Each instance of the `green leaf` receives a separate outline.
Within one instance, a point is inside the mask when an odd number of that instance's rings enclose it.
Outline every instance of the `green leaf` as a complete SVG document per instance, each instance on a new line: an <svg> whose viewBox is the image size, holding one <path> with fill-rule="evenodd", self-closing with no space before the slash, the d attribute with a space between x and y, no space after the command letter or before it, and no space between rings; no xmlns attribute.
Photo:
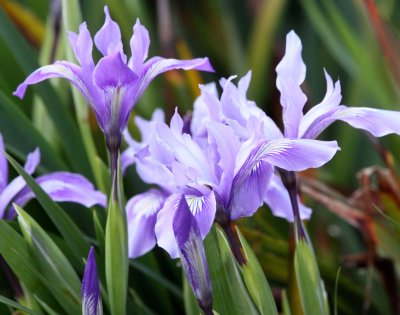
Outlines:
<svg viewBox="0 0 400 315"><path fill-rule="evenodd" d="M52 200L36 182L11 156L6 153L4 153L11 165L12 165L19 175L21 175L47 214L66 241L79 263L83 266L82 257L86 257L90 247L83 234L76 225L59 205Z"/></svg>
<svg viewBox="0 0 400 315"><path fill-rule="evenodd" d="M100 178L97 183L98 187L103 193L107 194L109 189L110 186L111 188L111 183L110 172L108 168L104 162L100 157L94 155L93 160L95 161L96 167L97 176Z"/></svg>
<svg viewBox="0 0 400 315"><path fill-rule="evenodd" d="M31 315L39 315L39 313L37 313L16 302L5 297L1 295L0 296L0 303L6 304L15 309L17 309Z"/></svg>
<svg viewBox="0 0 400 315"><path fill-rule="evenodd" d="M38 302L41 306L46 312L49 315L58 315L60 314L53 309L45 302L40 299L40 298L35 295L35 297Z"/></svg>
<svg viewBox="0 0 400 315"><path fill-rule="evenodd" d="M339 280L341 269L340 267L337 272L335 283L334 294L334 315L338 315L337 301L338 299L338 290Z"/></svg>
<svg viewBox="0 0 400 315"><path fill-rule="evenodd" d="M0 129L8 148L20 157L25 158L27 154L35 149L35 147L39 147L41 152L41 164L48 170L66 170L67 166L66 165L56 152L36 129L32 123L14 103L0 90Z"/></svg>
<svg viewBox="0 0 400 315"><path fill-rule="evenodd" d="M26 241L12 228L4 220L0 220L0 254L5 260L20 281L28 299L30 298L30 294L34 292L36 296L38 296L49 304L54 304L55 302L52 296L53 293L57 299L59 291L56 288L52 286L52 282L47 280L40 272L37 268L37 265L29 251ZM27 302L31 304L30 307L35 309L35 304L31 301Z"/></svg>
<svg viewBox="0 0 400 315"><path fill-rule="evenodd" d="M182 276L183 286L183 296L185 312L186 315L196 315L201 314L200 307L199 309L198 303L188 282L187 278L183 272Z"/></svg>
<svg viewBox="0 0 400 315"><path fill-rule="evenodd" d="M144 303L138 294L132 289L129 290L129 291L131 295L135 306L135 310L134 314L139 315L154 315L157 313L155 313L147 306Z"/></svg>
<svg viewBox="0 0 400 315"><path fill-rule="evenodd" d="M54 123L57 127L61 138L63 139L63 147L75 171L79 171L91 180L93 179L93 175L90 171L90 165L88 157L85 152L84 145L72 117L65 106L55 92L51 85L47 81L31 87L33 90L38 92L43 100L47 110ZM12 52L25 75L29 75L33 71L38 68L37 60L37 56L12 23L2 10L0 10L0 37L8 44L7 46Z"/></svg>
<svg viewBox="0 0 400 315"><path fill-rule="evenodd" d="M47 279L51 279L53 283L63 294L64 308L72 314L79 314L81 307L81 298L80 291L81 283L76 273L67 259L62 252L42 228L21 208L14 204L14 206L18 214L18 219L21 229L23 232L31 247L33 253L40 266L40 268Z"/></svg>
<svg viewBox="0 0 400 315"><path fill-rule="evenodd" d="M239 315L246 314L259 314L256 309L246 289L237 266L235 259L232 254L227 240L221 229L214 226L205 240L205 247L209 271L212 283L213 297L213 309L221 314Z"/></svg>
<svg viewBox="0 0 400 315"><path fill-rule="evenodd" d="M290 305L288 299L287 295L285 290L282 290L282 309L283 315L291 315Z"/></svg>
<svg viewBox="0 0 400 315"><path fill-rule="evenodd" d="M322 282L314 254L305 241L301 240L296 245L294 261L295 272L302 306L304 314L329 314L329 310L327 306L326 294L323 282Z"/></svg>
<svg viewBox="0 0 400 315"><path fill-rule="evenodd" d="M126 305L128 277L128 252L126 219L125 208L121 208L118 203L114 198L114 189L113 187L111 194L108 211L108 217L106 227L105 242L106 262L105 260L106 270L106 277L109 300L112 315L122 315L126 314Z"/></svg>
<svg viewBox="0 0 400 315"><path fill-rule="evenodd" d="M150 268L149 264L157 264L155 257L153 257L153 253L149 253L146 257L141 258L141 260L145 260L145 262L140 262L136 260L130 260L129 262L130 266L139 271L156 282L161 286L164 287L171 293L178 298L182 299L183 294L181 289L177 285L166 278L161 274L161 270L153 270L153 268Z"/></svg>
<svg viewBox="0 0 400 315"><path fill-rule="evenodd" d="M261 314L267 314L265 315L274 314L278 314L273 295L267 280L255 254L238 228L236 228L238 233L239 238L243 248L247 261L245 265L241 266L242 274L249 293Z"/></svg>

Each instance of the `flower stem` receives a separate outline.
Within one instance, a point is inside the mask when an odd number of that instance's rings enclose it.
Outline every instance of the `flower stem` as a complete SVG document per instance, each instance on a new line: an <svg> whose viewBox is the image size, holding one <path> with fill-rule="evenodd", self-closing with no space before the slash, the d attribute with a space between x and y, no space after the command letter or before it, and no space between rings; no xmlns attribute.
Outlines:
<svg viewBox="0 0 400 315"><path fill-rule="evenodd" d="M111 189L113 196L111 197L115 200L114 201L118 203L118 180L117 175L118 169L118 151L116 150L112 150L114 151L109 151L110 155L110 169L112 181L112 191Z"/></svg>
<svg viewBox="0 0 400 315"><path fill-rule="evenodd" d="M297 240L306 240L307 238L302 221L300 215L299 207L297 198L298 194L298 185L296 176L295 172L291 171L287 171L283 169L278 169L281 176L283 183L289 194L289 196L292 207L294 217L296 233Z"/></svg>
<svg viewBox="0 0 400 315"><path fill-rule="evenodd" d="M111 137L106 137L106 144L109 152L110 162L110 171L112 182L112 189L113 195L112 197L114 201L118 202L119 198L118 193L119 195L118 185L119 179L117 175L118 175L118 163L119 153L121 141L121 137L119 136L109 136Z"/></svg>
<svg viewBox="0 0 400 315"><path fill-rule="evenodd" d="M217 212L216 221L221 227L224 231L228 239L232 253L233 253L237 261L241 266L245 265L247 261L243 254L241 250L241 247L235 234L232 227L230 219L227 218L226 214L222 211L218 210Z"/></svg>

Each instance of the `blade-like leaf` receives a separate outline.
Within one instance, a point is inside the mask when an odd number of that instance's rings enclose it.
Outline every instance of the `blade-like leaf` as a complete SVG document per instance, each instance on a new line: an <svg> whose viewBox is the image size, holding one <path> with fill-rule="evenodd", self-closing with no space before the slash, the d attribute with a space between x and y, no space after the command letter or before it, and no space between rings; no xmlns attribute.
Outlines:
<svg viewBox="0 0 400 315"><path fill-rule="evenodd" d="M197 315L201 313L201 312L196 299L184 273L183 274L183 296L185 312L186 315Z"/></svg>
<svg viewBox="0 0 400 315"><path fill-rule="evenodd" d="M22 176L30 188L45 211L66 241L79 263L83 266L81 257L85 257L90 247L83 234L72 220L68 216L63 209L50 198L36 182L31 176L27 174L23 168L9 155L5 153L8 160L17 172L18 174Z"/></svg>
<svg viewBox="0 0 400 315"><path fill-rule="evenodd" d="M18 155L22 158L35 149L35 147L39 147L42 154L41 164L48 170L67 170L67 167L64 162L55 151L35 128L32 123L22 112L4 93L0 91L0 130L10 150ZM26 141L28 139L31 141Z"/></svg>
<svg viewBox="0 0 400 315"><path fill-rule="evenodd" d="M242 245L247 261L241 268L242 274L249 293L261 314L278 314L273 295L268 283L268 282L255 254L238 228L236 228L239 236L240 241Z"/></svg>
<svg viewBox="0 0 400 315"><path fill-rule="evenodd" d="M31 315L39 315L39 313L37 313L16 302L5 297L1 295L0 296L0 303L3 303L10 306L11 307L19 310Z"/></svg>
<svg viewBox="0 0 400 315"><path fill-rule="evenodd" d="M14 206L18 214L18 219L21 229L29 243L33 253L40 266L40 268L47 279L51 279L54 285L60 289L63 293L63 297L66 308L71 314L78 314L81 308L80 285L80 280L69 262L62 252L42 228L21 208L14 204Z"/></svg>
<svg viewBox="0 0 400 315"><path fill-rule="evenodd" d="M106 263L106 278L111 314L116 315L124 315L126 312L126 306L128 275L128 256L127 233L125 211L125 209L120 207L117 201L111 196L109 204L107 224L106 225L105 241ZM110 195L114 196L113 190Z"/></svg>
<svg viewBox="0 0 400 315"><path fill-rule="evenodd" d="M59 313L57 312L49 306L46 302L42 301L39 297L35 296L36 299L40 305L46 312L49 315L59 315Z"/></svg>
<svg viewBox="0 0 400 315"><path fill-rule="evenodd" d="M282 290L282 309L283 315L291 315L290 305L288 299L287 295L285 290Z"/></svg>
<svg viewBox="0 0 400 315"><path fill-rule="evenodd" d="M205 246L208 265L212 284L213 296L213 309L221 314L239 315L240 314L259 314L252 302L250 297L247 292L239 272L236 261L232 254L227 240L221 229L213 227L211 231L205 240Z"/></svg>
<svg viewBox="0 0 400 315"><path fill-rule="evenodd" d="M3 220L0 220L0 254L5 260L12 270L15 273L28 295L34 292L36 296L40 297L40 299L50 305L56 304L52 295L57 299L62 298L62 293L58 288L53 285L52 279L49 280L44 277L37 268L36 263L30 253L26 241L12 228Z"/></svg>
<svg viewBox="0 0 400 315"><path fill-rule="evenodd" d="M294 261L295 273L304 314L329 314L329 310L327 307L326 294L323 283L321 279L315 257L305 241L300 240L296 246Z"/></svg>
<svg viewBox="0 0 400 315"><path fill-rule="evenodd" d="M48 82L45 82L31 87L39 93L43 100L47 110L54 123L57 127L63 142L63 147L68 156L73 168L83 174L91 180L93 179L93 175L90 170L90 165L88 157L85 152L84 146L75 124L71 116L51 86ZM25 75L29 74L38 68L37 61L37 57L30 46L21 36L4 12L0 9L0 36L4 41L8 43L7 47L11 50Z"/></svg>

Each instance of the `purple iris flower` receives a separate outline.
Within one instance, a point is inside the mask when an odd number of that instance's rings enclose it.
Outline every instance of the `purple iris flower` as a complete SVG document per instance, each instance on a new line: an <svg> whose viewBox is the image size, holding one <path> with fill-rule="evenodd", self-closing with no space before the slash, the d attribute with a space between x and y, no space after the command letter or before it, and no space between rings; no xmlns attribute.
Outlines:
<svg viewBox="0 0 400 315"><path fill-rule="evenodd" d="M288 33L286 40L286 49L285 54L281 61L276 68L277 76L276 84L281 94L282 113L284 126L284 133L285 137L308 139L316 139L329 125L338 120L344 121L353 127L370 132L373 136L378 137L393 133L400 134L400 112L361 107L348 107L341 104L341 87L339 81L333 83L332 79L326 71L324 71L327 85L326 93L322 101L303 114L303 109L307 99L301 88L303 82L306 74L306 67L301 57L302 45L301 41L294 31ZM283 212L282 206L289 203L287 188L277 176L276 176L271 187L266 196L266 201L274 212ZM305 207L298 201L300 208L300 213L302 218L307 218L311 213L310 209ZM293 220L293 216L289 219Z"/></svg>
<svg viewBox="0 0 400 315"><path fill-rule="evenodd" d="M95 66L92 56L93 41L85 22L80 25L79 34L69 32L69 40L80 66L66 61L58 61L53 64L39 68L26 78L24 82L20 84L14 94L19 97L23 97L28 86L53 77L59 77L67 79L79 90L95 113L100 127L105 134L108 148L113 151L119 150L121 134L126 127L130 112L137 102L150 82L161 73L175 69L195 69L205 71L214 71L207 58L202 58L187 60L166 59L158 56L147 59L150 42L148 30L137 21L133 28L133 35L130 41L132 57L128 59L123 50L119 26L111 18L106 5L104 9L106 16L104 26L94 35L94 43L103 56Z"/></svg>
<svg viewBox="0 0 400 315"><path fill-rule="evenodd" d="M285 139L266 140L261 135L264 129L263 121L253 120L253 136L243 142L231 126L207 117L203 136L195 136L198 130L192 128L191 135L185 132L183 119L175 112L169 127L157 113L154 120L147 122L143 120L136 121L142 133L143 142L139 143L128 138L130 159L123 154L124 167L135 161L138 173L145 182L158 185L159 189L153 189L130 200L127 205L129 244L131 258L136 257L150 250L156 243L168 251L172 258L179 257L179 249L173 233L173 221L181 196L184 195L190 210L197 221L202 239L206 237L215 219L220 223L224 220L227 225L232 220L253 215L262 204L269 181L273 173L274 166L297 171L320 166L330 160L338 148L336 142L325 142L313 140ZM138 231L138 226L146 226L146 232L142 229ZM216 109L210 102L210 112ZM144 235L148 238L149 242L144 242Z"/></svg>
<svg viewBox="0 0 400 315"><path fill-rule="evenodd" d="M91 247L87 260L82 283L82 315L102 315L103 313L101 295L96 264L95 256L93 247Z"/></svg>
<svg viewBox="0 0 400 315"><path fill-rule="evenodd" d="M313 107L305 114L303 114L303 108L307 99L300 86L304 81L306 73L306 67L301 57L302 46L301 41L294 31L288 33L286 40L286 50L283 58L276 68L277 76L277 86L281 93L281 102L283 109L283 119L286 137L312 139L317 138L329 125L338 120L344 121L355 128L366 130L376 137L380 137L392 133L400 134L400 112L380 109L360 107L348 107L344 105L340 105L341 101L341 89L339 80L334 84L329 74L325 71L325 76L327 84L327 89L326 94L322 101Z"/></svg>
<svg viewBox="0 0 400 315"><path fill-rule="evenodd" d="M201 309L203 310L206 315L213 314L212 307L212 294L211 283L204 248L198 223L189 208L184 196L181 196L178 200L177 210L173 220L173 230L178 246L183 268L188 279L189 283Z"/></svg>
<svg viewBox="0 0 400 315"><path fill-rule="evenodd" d="M95 190L93 185L87 179L80 175L66 172L55 172L37 177L36 181L53 200L59 202L73 202L81 204L88 207L98 204L106 207L106 196L99 191ZM35 196L20 175L8 183L8 167L7 160L3 154L0 154L0 218L12 219L15 215L15 210L9 205L13 202L22 207L30 200ZM40 161L40 151L37 149L27 156L27 160L24 167L25 171L29 174L33 174ZM0 134L0 152L5 150L2 137Z"/></svg>

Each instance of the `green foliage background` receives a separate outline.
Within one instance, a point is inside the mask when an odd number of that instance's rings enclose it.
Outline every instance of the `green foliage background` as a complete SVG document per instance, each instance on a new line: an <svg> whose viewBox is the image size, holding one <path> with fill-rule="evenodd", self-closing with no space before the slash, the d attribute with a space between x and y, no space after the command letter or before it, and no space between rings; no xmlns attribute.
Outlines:
<svg viewBox="0 0 400 315"><path fill-rule="evenodd" d="M174 72L166 74L153 82L135 108L134 114L149 118L154 109L160 107L170 116L177 105L181 114L191 108L198 91L197 84L213 81L232 75L242 76L252 69L252 80L248 96L280 124L279 94L275 86L275 67L284 53L285 36L293 28L303 41L303 58L307 66L307 78L303 87L308 95L308 108L322 99L326 90L323 67L336 79L341 79L343 104L397 110L400 106L400 19L400 2L393 0L321 0L266 0L142 1L138 0L80 1L80 8L76 1L61 1L70 10L63 12L59 36L55 32L54 15L47 0L0 0L0 131L4 137L8 152L22 164L28 152L39 146L43 156L38 174L61 169L82 173L107 194L109 187L104 140L93 115L65 81L54 80L31 88L22 102L10 95L31 71L56 59L68 59L71 53L66 42L66 28L76 31L80 21L85 20L92 35L101 27L104 18L103 5L108 4L113 17L121 27L126 51L136 17L150 30L151 44L150 55L181 58L208 56L216 70L214 74ZM400 137L391 135L379 140L384 155L366 134L339 123L325 131L321 138L337 139L342 149L330 163L317 172L304 173L304 201L314 209L313 217L307 225L314 247L321 276L324 281L331 312L341 314L395 314L399 309L400 232L399 228L400 204L395 195L400 190L396 173L400 148ZM285 221L274 217L265 206L255 217L238 222L243 235L254 251L269 282L280 312L287 314L302 314L302 309L294 275L294 244L292 227ZM186 283L182 284L181 269L158 247L151 253L130 263L128 314L195 314L197 310ZM104 281L104 235L106 212L101 209L88 209L70 204L62 204L60 209L54 211L55 204L33 201L26 207L27 221L35 220L41 227L37 233L49 235L52 246L56 243L80 278L83 271L82 259L90 241L98 246L98 263L101 277ZM4 275L0 271L0 294L29 306L40 304L39 310L56 310L58 314L68 313L67 307L55 299L44 300L49 289L42 282L29 297L15 296ZM354 197L353 193L361 186L356 174L361 170L373 165L392 170L396 190L382 184L389 174L374 178L368 188L379 209ZM27 244L21 236L21 227L15 222L0 222L0 254L12 248L21 252L22 257L30 257ZM147 189L131 167L124 179L127 198ZM73 241L65 236L72 231L62 231L50 214L60 212L68 217L80 231ZM23 265L18 278L26 277L25 282L33 284L47 275L40 271L41 266L32 264L29 271ZM333 200L340 200L339 209L350 205L357 215L338 211ZM0 306L0 314L11 314L11 308L4 304ZM84 242L77 254L73 242L79 243L79 236ZM213 231L210 237L221 241L220 231ZM133 134L139 136L132 120L129 127ZM310 257L303 253L298 260L307 261ZM223 306L220 296L214 299ZM207 255L214 250L210 244ZM329 187L324 192L322 182Z"/></svg>

